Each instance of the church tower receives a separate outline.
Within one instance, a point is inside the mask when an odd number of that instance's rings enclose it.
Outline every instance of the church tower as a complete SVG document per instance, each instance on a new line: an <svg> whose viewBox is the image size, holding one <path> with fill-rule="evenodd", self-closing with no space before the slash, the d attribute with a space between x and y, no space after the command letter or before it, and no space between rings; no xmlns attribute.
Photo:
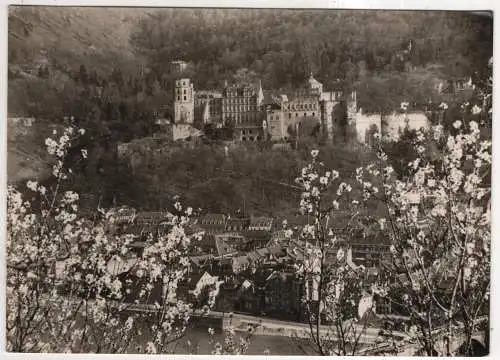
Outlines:
<svg viewBox="0 0 500 360"><path fill-rule="evenodd" d="M174 101L174 123L183 123L192 124L194 121L194 89L193 85L189 79L185 78L176 80L175 84Z"/></svg>

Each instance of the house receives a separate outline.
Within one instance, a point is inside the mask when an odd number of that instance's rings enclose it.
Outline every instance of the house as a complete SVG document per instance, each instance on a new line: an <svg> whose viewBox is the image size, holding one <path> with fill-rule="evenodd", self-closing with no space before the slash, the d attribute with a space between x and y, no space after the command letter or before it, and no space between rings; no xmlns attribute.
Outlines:
<svg viewBox="0 0 500 360"><path fill-rule="evenodd" d="M253 231L263 231L270 232L272 228L273 222L273 218L269 217L256 217L252 216L250 219L250 224L249 222L248 230Z"/></svg>
<svg viewBox="0 0 500 360"><path fill-rule="evenodd" d="M205 305L208 303L210 292L220 287L223 282L216 276L211 275L208 271L203 271L201 272L191 273L178 284L178 292L179 298L190 301L200 306Z"/></svg>
<svg viewBox="0 0 500 360"><path fill-rule="evenodd" d="M166 223L171 224L173 219L174 215L168 212L156 211L150 212L138 212L135 217L135 223L140 224L157 224Z"/></svg>
<svg viewBox="0 0 500 360"><path fill-rule="evenodd" d="M387 259L390 255L390 244L388 239L380 236L373 235L369 236L357 236L350 239L349 244L352 250L352 260L354 264L366 266L364 268L380 267L383 261Z"/></svg>
<svg viewBox="0 0 500 360"><path fill-rule="evenodd" d="M227 219L225 232L230 233L240 233L243 231L247 230L250 224L250 218L233 218L231 217Z"/></svg>
<svg viewBox="0 0 500 360"><path fill-rule="evenodd" d="M135 219L137 213L137 209L131 208L127 206L123 206L109 210L109 221L117 224L126 223L132 223Z"/></svg>
<svg viewBox="0 0 500 360"><path fill-rule="evenodd" d="M300 279L296 277L294 273L290 272L273 271L265 278L262 291L263 297L263 310L267 315L276 316L281 319L298 320L302 320L305 313L303 308L302 299L305 294L305 289Z"/></svg>
<svg viewBox="0 0 500 360"><path fill-rule="evenodd" d="M267 231L257 230L247 230L242 232L242 235L246 238L245 244L246 246L244 250L246 251L250 251L265 247L271 239L271 232Z"/></svg>
<svg viewBox="0 0 500 360"><path fill-rule="evenodd" d="M285 229L275 230L271 235L271 238L267 245L267 246L284 244L290 240L290 238L287 234L287 230Z"/></svg>
<svg viewBox="0 0 500 360"><path fill-rule="evenodd" d="M166 223L157 224L149 223L128 223L124 224L120 224L118 229L116 229L116 234L129 234L133 235L136 240L140 242L145 242L151 239L151 235L154 239L155 236L165 234L171 229L170 225Z"/></svg>
<svg viewBox="0 0 500 360"><path fill-rule="evenodd" d="M243 236L238 233L226 233L226 232L222 234L217 234L216 233L215 238L223 240L224 242L238 251L245 251L245 250L248 246L248 242L247 238Z"/></svg>
<svg viewBox="0 0 500 360"><path fill-rule="evenodd" d="M203 216L199 219L198 226L208 234L220 234L225 231L227 218L224 214L218 214L210 213Z"/></svg>
<svg viewBox="0 0 500 360"><path fill-rule="evenodd" d="M228 243L226 239L222 237L215 237L215 244L217 252L218 257L231 257L237 254L238 254L238 252L234 247L229 244Z"/></svg>
<svg viewBox="0 0 500 360"><path fill-rule="evenodd" d="M193 244L195 248L193 250L193 254L200 255L211 254L216 256L217 252L215 237L213 234L210 234L204 233L201 237L199 241L194 242Z"/></svg>

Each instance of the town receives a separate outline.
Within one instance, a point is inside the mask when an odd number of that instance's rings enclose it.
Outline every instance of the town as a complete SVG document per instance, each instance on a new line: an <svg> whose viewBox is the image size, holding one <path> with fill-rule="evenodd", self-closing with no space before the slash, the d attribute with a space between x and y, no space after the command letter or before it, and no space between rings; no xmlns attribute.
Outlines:
<svg viewBox="0 0 500 360"><path fill-rule="evenodd" d="M210 213L189 218L188 231L192 233L203 233L201 240L196 243L193 253L189 254L192 270L185 286L184 296L188 296L196 288L203 288L202 284L212 277L223 280L221 292L214 310L226 312L239 312L258 316L263 315L283 320L304 321L303 296L309 300L318 301L318 284L313 281L309 283L303 283L296 277L293 267L297 257L304 256L304 245L298 236L303 227L311 222L308 216L299 216L289 219L274 219L269 217L216 214ZM341 261L354 268L361 266L367 269L368 276L377 276L379 269L390 254L388 241L358 234L355 238L337 242L339 247L333 248L328 261ZM168 231L173 215L168 212L138 212L133 208L121 207L113 210L110 220L112 232L133 233L135 241L130 244L138 254L146 244L151 233ZM380 301L377 305L378 313L382 315L392 314L390 305ZM133 268L133 258L123 267L116 265L118 270L127 273ZM345 257L337 260L336 255L339 248L345 249ZM295 236L287 237L284 224L295 232ZM197 298L191 295L193 299L203 304L206 298Z"/></svg>

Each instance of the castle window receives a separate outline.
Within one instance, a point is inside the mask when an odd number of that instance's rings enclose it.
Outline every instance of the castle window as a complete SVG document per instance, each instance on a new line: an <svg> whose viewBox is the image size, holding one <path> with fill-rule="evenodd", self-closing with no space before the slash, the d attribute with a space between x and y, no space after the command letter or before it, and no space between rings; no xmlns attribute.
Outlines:
<svg viewBox="0 0 500 360"><path fill-rule="evenodd" d="M295 113L295 117L298 117L298 113Z"/></svg>
<svg viewBox="0 0 500 360"><path fill-rule="evenodd" d="M184 101L188 100L187 99L186 95L185 97L184 95Z"/></svg>
<svg viewBox="0 0 500 360"><path fill-rule="evenodd" d="M308 116L306 115L308 114L304 113L304 117Z"/></svg>
<svg viewBox="0 0 500 360"><path fill-rule="evenodd" d="M315 113L313 111L312 115L315 116Z"/></svg>
<svg viewBox="0 0 500 360"><path fill-rule="evenodd" d="M291 113L287 114L289 115L289 119L291 119L292 115Z"/></svg>
<svg viewBox="0 0 500 360"><path fill-rule="evenodd" d="M180 101L180 96L177 96L177 100Z"/></svg>
<svg viewBox="0 0 500 360"><path fill-rule="evenodd" d="M188 93L187 92L186 88L185 90L184 88L184 94Z"/></svg>

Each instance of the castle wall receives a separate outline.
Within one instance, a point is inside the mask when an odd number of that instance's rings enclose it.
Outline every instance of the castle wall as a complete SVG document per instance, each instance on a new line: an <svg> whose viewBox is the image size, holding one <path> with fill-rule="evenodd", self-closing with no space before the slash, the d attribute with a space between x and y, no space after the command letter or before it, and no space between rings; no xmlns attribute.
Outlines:
<svg viewBox="0 0 500 360"><path fill-rule="evenodd" d="M354 122L358 141L362 143L367 143L367 134L374 126L385 141L396 141L400 139L400 134L404 131L406 127L411 130L429 130L432 124L425 114L421 112L404 114L405 113L395 113L383 117L379 114L364 114L361 112L357 112Z"/></svg>
<svg viewBox="0 0 500 360"><path fill-rule="evenodd" d="M284 139L287 135L287 127L285 126L284 115L283 111L280 109L273 110L269 110L266 115L266 121L268 125L268 131L271 137L271 141L278 141Z"/></svg>

